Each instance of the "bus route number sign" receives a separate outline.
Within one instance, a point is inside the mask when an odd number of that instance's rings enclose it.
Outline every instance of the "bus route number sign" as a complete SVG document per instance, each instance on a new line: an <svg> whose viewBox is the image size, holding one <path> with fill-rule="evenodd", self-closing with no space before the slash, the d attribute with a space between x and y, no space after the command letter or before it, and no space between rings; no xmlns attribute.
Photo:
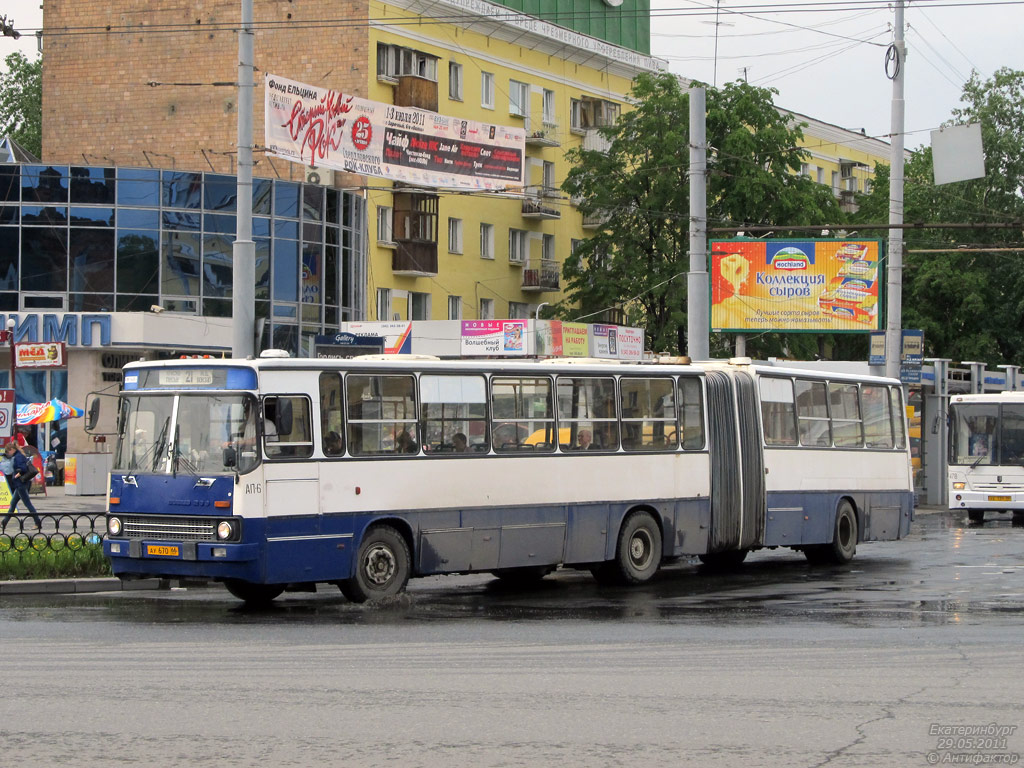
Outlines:
<svg viewBox="0 0 1024 768"><path fill-rule="evenodd" d="M166 369L159 372L159 384L162 386L172 387L187 386L212 386L214 379L213 371L205 370L183 369Z"/></svg>

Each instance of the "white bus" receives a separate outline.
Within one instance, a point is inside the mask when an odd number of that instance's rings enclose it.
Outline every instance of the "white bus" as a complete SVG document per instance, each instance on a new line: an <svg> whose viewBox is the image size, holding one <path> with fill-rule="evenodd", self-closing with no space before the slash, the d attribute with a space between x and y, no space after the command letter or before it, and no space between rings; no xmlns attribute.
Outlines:
<svg viewBox="0 0 1024 768"><path fill-rule="evenodd" d="M486 571L507 579L536 579L560 567L588 569L601 581L636 585L651 579L663 562L694 554L712 566L738 565L752 549L789 546L814 562L847 563L861 541L901 539L908 532L914 509L903 394L896 380L754 366L747 359L717 364L617 364L605 361L452 361L395 356L338 360L281 359L138 362L125 367L104 549L122 578L154 576L220 579L235 596L252 603L271 601L285 589L332 583L354 602L396 595L412 576Z"/></svg>
<svg viewBox="0 0 1024 768"><path fill-rule="evenodd" d="M950 440L948 464L949 509L966 510L971 522L983 522L986 511L1011 511L1017 520L1024 516L1024 392L1006 392L999 394L955 395L950 400Z"/></svg>

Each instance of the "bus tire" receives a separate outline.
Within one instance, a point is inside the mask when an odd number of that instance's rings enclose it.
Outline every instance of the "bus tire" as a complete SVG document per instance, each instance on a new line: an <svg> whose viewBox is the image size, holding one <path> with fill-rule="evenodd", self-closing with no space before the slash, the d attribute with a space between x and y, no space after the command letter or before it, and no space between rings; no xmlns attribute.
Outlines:
<svg viewBox="0 0 1024 768"><path fill-rule="evenodd" d="M411 571L411 558L408 546L403 536L391 526L381 525L371 528L367 531L359 548L355 572L352 578L339 583L340 590L351 602L360 603L391 597L403 591L409 579Z"/></svg>
<svg viewBox="0 0 1024 768"><path fill-rule="evenodd" d="M699 558L704 568L716 571L725 571L732 570L739 567L743 563L747 556L749 549L743 549L701 554Z"/></svg>
<svg viewBox="0 0 1024 768"><path fill-rule="evenodd" d="M233 579L228 579L223 583L231 595L245 602L247 606L255 607L268 605L284 591L286 585L260 584Z"/></svg>
<svg viewBox="0 0 1024 768"><path fill-rule="evenodd" d="M843 565L849 563L855 555L858 536L858 526L856 513L851 503L844 499L839 504L836 514L833 536L831 544L807 546L804 551L808 561L814 564L824 564Z"/></svg>
<svg viewBox="0 0 1024 768"><path fill-rule="evenodd" d="M631 585L643 583L651 579L660 567L662 548L662 538L660 529L652 514L642 511L638 511L629 515L624 521L619 532L615 559L591 570L598 583L607 584Z"/></svg>
<svg viewBox="0 0 1024 768"><path fill-rule="evenodd" d="M975 523L983 523L985 514L984 510L968 510L968 518L970 522Z"/></svg>

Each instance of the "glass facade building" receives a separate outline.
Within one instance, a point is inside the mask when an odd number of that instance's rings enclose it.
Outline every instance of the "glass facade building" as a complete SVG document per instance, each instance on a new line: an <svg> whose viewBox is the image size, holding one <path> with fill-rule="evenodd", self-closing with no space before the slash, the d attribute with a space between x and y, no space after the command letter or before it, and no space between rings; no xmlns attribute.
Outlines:
<svg viewBox="0 0 1024 768"><path fill-rule="evenodd" d="M140 312L159 305L165 312L210 317L232 316L232 245L236 230L236 178L230 175L147 168L0 164L0 312ZM298 356L308 356L314 335L336 331L340 323L365 318L365 203L362 197L333 188L275 179L253 180L253 236L256 252L256 318L261 334L259 348L282 348Z"/></svg>

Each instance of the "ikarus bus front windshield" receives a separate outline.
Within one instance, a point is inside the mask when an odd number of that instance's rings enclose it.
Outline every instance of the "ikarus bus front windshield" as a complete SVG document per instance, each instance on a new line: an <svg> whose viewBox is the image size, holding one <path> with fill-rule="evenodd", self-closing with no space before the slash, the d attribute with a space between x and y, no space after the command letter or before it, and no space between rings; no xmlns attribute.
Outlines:
<svg viewBox="0 0 1024 768"><path fill-rule="evenodd" d="M254 468L259 462L256 421L257 404L254 397L243 393L219 394L199 392L176 394L169 393L126 395L122 403L118 444L114 460L114 471L166 474L190 474L234 472L244 473Z"/></svg>

